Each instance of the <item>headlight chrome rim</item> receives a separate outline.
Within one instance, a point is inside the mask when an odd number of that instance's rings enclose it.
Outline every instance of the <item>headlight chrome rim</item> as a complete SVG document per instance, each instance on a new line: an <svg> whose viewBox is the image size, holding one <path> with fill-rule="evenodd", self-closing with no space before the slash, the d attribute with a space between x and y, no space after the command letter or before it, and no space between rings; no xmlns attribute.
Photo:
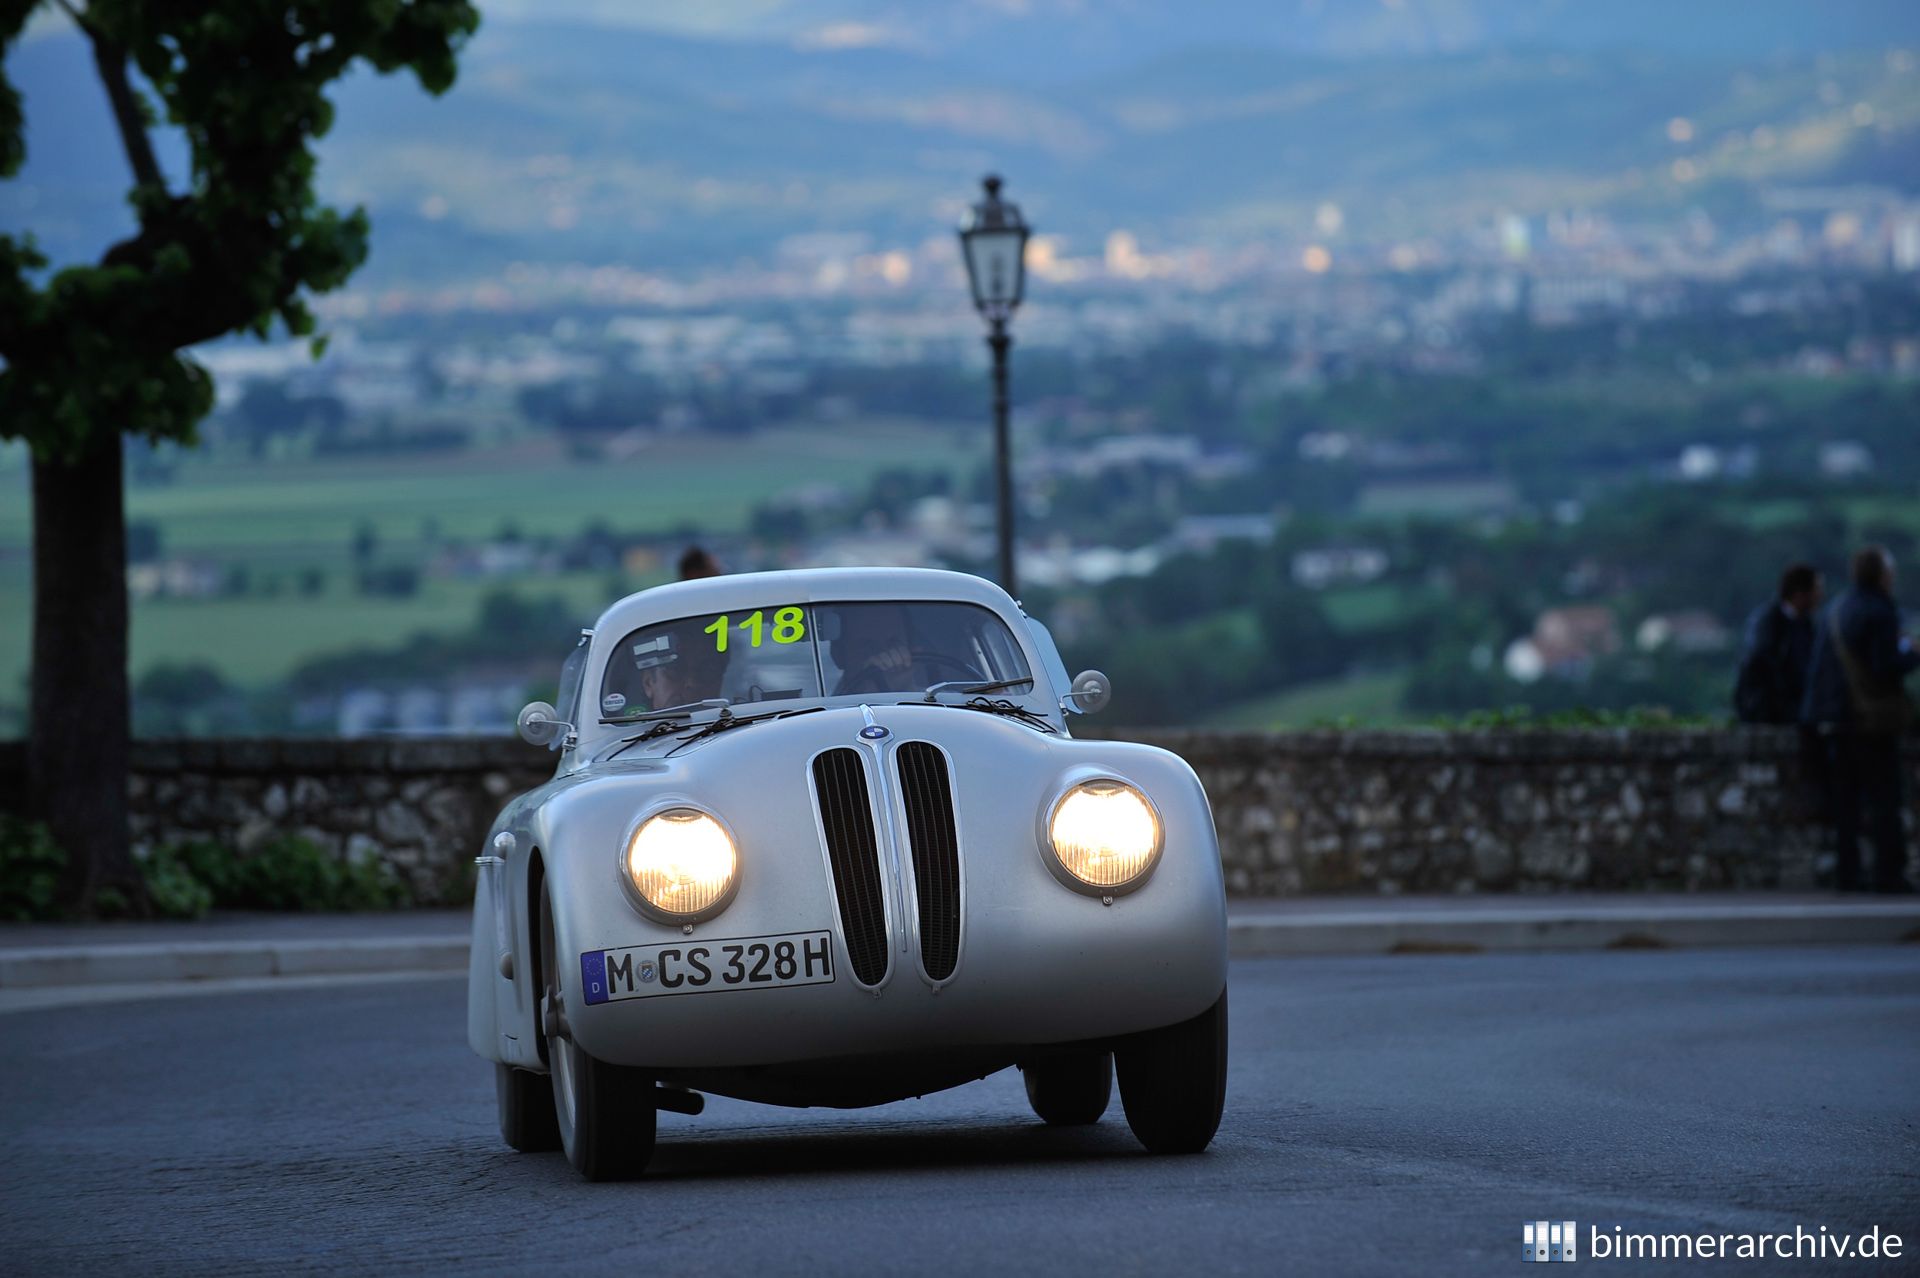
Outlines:
<svg viewBox="0 0 1920 1278"><path fill-rule="evenodd" d="M689 929L695 924L712 919L727 909L737 895L742 871L739 841L729 824L708 808L683 798L673 797L652 805L629 826L620 844L616 861L616 873L628 900L640 913L657 922L676 928ZM725 838L732 857L730 876L725 886L712 901L692 911L678 912L665 908L649 898L636 881L632 866L632 858L636 844L643 832L656 821L682 814L689 818L701 818L713 824Z"/></svg>
<svg viewBox="0 0 1920 1278"><path fill-rule="evenodd" d="M1044 860L1052 876L1065 886L1084 895L1105 899L1115 898L1136 891L1152 876L1163 858L1165 843L1165 824L1158 809L1143 787L1122 776L1107 772L1088 772L1072 776L1064 783L1044 813L1040 834ZM1128 791L1139 800L1153 823L1153 841L1142 868L1128 879L1110 885L1095 883L1081 877L1068 866L1057 848L1054 835L1057 820L1062 809L1076 794L1104 786Z"/></svg>

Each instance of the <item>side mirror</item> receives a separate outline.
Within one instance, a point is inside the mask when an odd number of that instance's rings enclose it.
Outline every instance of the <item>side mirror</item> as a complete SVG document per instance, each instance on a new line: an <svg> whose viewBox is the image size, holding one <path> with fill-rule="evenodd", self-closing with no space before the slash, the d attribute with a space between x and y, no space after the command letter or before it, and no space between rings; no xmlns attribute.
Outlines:
<svg viewBox="0 0 1920 1278"><path fill-rule="evenodd" d="M1089 669L1076 676L1069 691L1063 699L1063 704L1082 713L1097 713L1110 702L1112 695L1112 685L1107 676L1098 670Z"/></svg>
<svg viewBox="0 0 1920 1278"><path fill-rule="evenodd" d="M531 744L550 746L570 726L559 720L556 709L552 704L542 701L528 703L520 712L516 722L517 732L522 739Z"/></svg>

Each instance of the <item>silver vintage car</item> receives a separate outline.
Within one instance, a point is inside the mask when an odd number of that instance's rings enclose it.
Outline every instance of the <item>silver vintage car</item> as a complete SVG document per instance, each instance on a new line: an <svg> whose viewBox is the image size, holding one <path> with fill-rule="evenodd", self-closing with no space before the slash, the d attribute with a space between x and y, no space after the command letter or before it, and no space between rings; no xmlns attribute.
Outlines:
<svg viewBox="0 0 1920 1278"><path fill-rule="evenodd" d="M537 702L520 713L521 735L558 751L556 776L502 810L479 860L470 960L469 1045L495 1065L501 1134L515 1150L561 1149L590 1180L636 1176L650 1162L659 1109L698 1114L706 1092L777 1105L863 1107L914 1097L1018 1066L1035 1113L1048 1124L1093 1124L1107 1109L1116 1072L1127 1123L1151 1152L1198 1152L1213 1139L1223 1107L1227 1048L1225 891L1208 800L1181 758L1148 745L1072 738L1068 715L1100 708L1110 690L1091 670L1070 683L1049 632L993 583L954 572L887 568L751 573L661 586L618 601L585 633L562 671L559 707Z"/></svg>

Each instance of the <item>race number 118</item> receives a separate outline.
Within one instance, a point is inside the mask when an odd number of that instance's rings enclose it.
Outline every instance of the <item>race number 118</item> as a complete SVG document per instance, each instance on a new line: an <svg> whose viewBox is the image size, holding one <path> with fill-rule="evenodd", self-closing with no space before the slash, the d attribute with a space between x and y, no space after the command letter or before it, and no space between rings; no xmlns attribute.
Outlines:
<svg viewBox="0 0 1920 1278"><path fill-rule="evenodd" d="M757 609L734 626L729 615L718 615L703 632L715 636L715 650L723 653L728 650L730 631L736 629L746 636L751 647L761 647L769 629L764 610ZM787 606L774 611L771 628L771 640L777 644L791 644L799 642L805 637L804 614L799 606Z"/></svg>

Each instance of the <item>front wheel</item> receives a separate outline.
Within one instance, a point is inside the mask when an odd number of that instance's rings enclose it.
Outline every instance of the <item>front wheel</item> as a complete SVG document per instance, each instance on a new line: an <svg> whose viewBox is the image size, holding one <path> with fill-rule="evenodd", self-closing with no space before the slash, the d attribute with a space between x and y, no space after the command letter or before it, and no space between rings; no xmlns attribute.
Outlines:
<svg viewBox="0 0 1920 1278"><path fill-rule="evenodd" d="M1133 1036L1116 1044L1115 1057L1120 1092L1128 1125L1151 1154L1198 1153L1209 1144L1219 1125L1224 1103L1228 1041L1227 996L1225 990L1213 1006L1190 1020Z"/></svg>
<svg viewBox="0 0 1920 1278"><path fill-rule="evenodd" d="M1046 1058L1023 1067L1026 1091L1034 1113L1048 1125L1059 1126L1089 1125L1098 1122L1108 1107L1112 1090L1113 1058L1111 1052L1085 1051Z"/></svg>
<svg viewBox="0 0 1920 1278"><path fill-rule="evenodd" d="M570 1162L589 1181L629 1180L643 1173L656 1146L657 1112L653 1102L654 1082L645 1072L596 1060L573 1042L565 1023L564 986L568 968L557 960L551 902L543 883L541 918L542 999L541 1029L550 1071L553 1108L561 1144Z"/></svg>

